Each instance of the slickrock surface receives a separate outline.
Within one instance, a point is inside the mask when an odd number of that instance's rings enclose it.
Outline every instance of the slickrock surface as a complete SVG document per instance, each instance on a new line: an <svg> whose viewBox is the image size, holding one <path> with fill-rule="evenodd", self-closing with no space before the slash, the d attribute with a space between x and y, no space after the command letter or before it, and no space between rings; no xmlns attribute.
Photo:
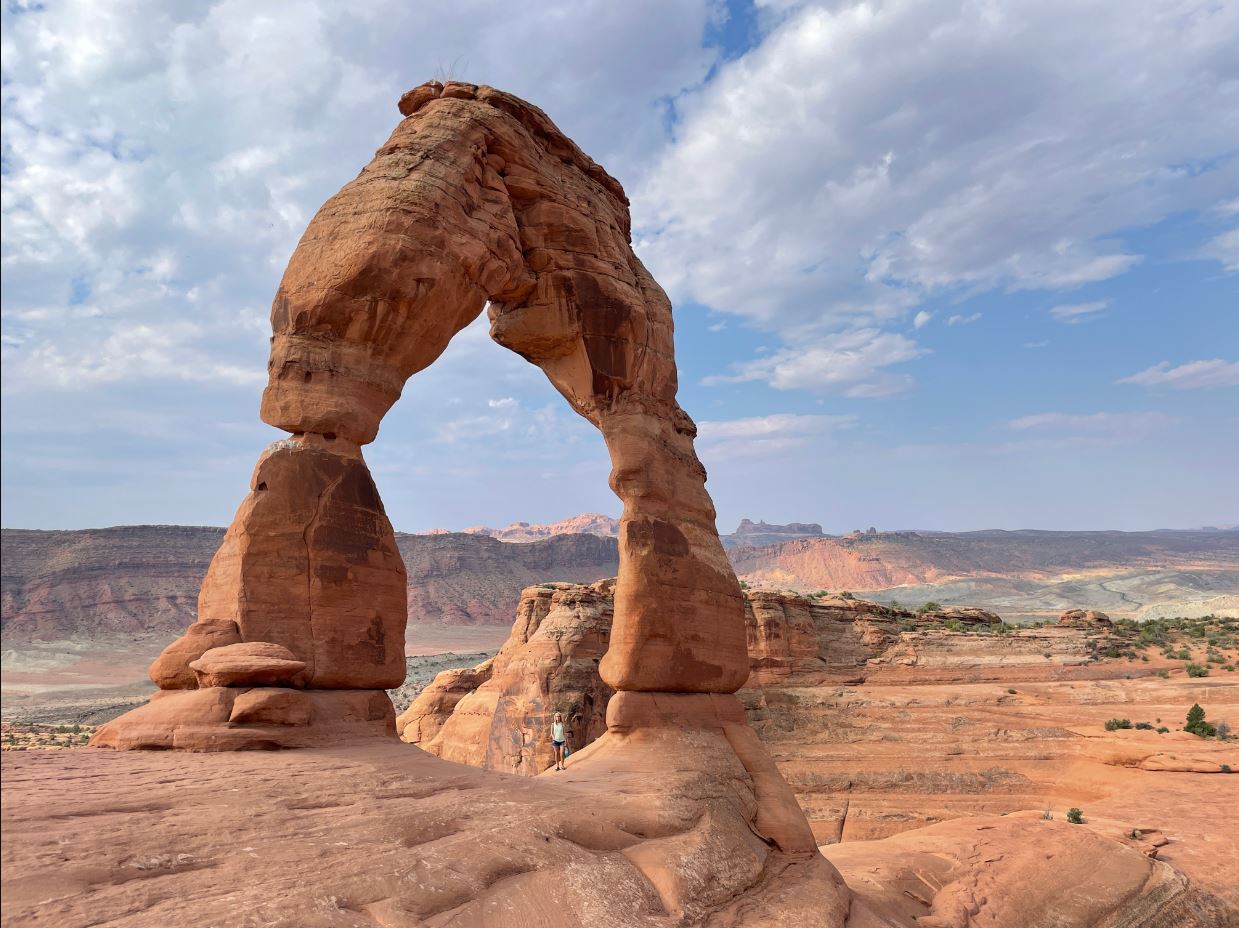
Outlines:
<svg viewBox="0 0 1239 928"><path fill-rule="evenodd" d="M713 732L699 728L688 742L645 726L619 748L605 739L570 760L567 772L537 778L509 777L443 761L399 743L273 753L196 754L77 750L3 755L5 849L0 910L3 925L158 927L187 923L245 928L460 928L668 928L691 925L878 928L985 925L995 928L1093 928L1221 928L1234 922L1219 903L1140 850L1081 826L1036 818L967 818L873 842L846 843L826 849L853 889L847 891L825 858L783 852L738 825L757 813L752 776Z"/></svg>
<svg viewBox="0 0 1239 928"><path fill-rule="evenodd" d="M449 763L398 742L274 753L190 754L83 750L4 754L2 924L158 928L188 923L233 928L433 928L480 925L490 928L655 928L699 924L842 928L848 911L847 894L830 864L814 853L786 852L762 840L751 828L762 794L719 730L650 730L596 743L597 759L592 765L575 762L559 779L510 777Z"/></svg>
<svg viewBox="0 0 1239 928"><path fill-rule="evenodd" d="M947 820L1030 810L1060 822L1073 805L1114 823L1114 838L1133 830L1170 837L1152 852L1185 872L1199 885L1239 906L1239 862L1227 850L1230 831L1239 825L1239 776L1219 775L1223 764L1239 771L1239 742L1210 741L1179 731L1189 706L1200 702L1211 719L1239 719L1239 680L1215 667L1210 678L1192 679L1183 672L1184 663L1149 651L1150 660L1093 659L1115 639L1102 629L1051 626L998 633L983 621L953 632L940 615L899 612L863 600L828 597L813 599L775 590L746 591L751 677L739 697L809 819L817 840L825 844L879 839ZM450 708L463 697L455 691L450 701L427 695L425 710L415 701L410 714L438 712L432 749L467 762L509 771L489 745L521 739L525 772L551 765L546 733L514 712L493 713L494 694L479 702L485 710L457 725ZM584 620L592 635L606 608L596 603L587 613L559 610L562 621ZM1104 723L1114 717L1170 729L1105 731ZM581 691L558 690L555 697L568 705L581 692L596 693L597 682L570 677ZM507 647L510 661L528 647L522 618ZM508 684L542 694L536 673ZM535 666L534 653L549 658L546 645L514 663ZM526 610L549 591L526 590ZM565 585L550 592L552 603L575 589ZM1194 659L1204 660L1204 647L1192 644ZM1216 652L1233 661L1239 654L1233 648ZM542 740L541 749L528 743L529 731Z"/></svg>

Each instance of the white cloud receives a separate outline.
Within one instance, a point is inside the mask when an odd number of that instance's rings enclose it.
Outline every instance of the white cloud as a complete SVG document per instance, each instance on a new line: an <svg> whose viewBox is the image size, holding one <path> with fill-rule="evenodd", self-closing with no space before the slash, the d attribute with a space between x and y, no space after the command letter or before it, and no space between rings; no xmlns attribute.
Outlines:
<svg viewBox="0 0 1239 928"><path fill-rule="evenodd" d="M783 414L728 420L703 421L697 424L701 455L708 460L712 458L761 455L783 451L804 445L811 439L856 426L856 417L852 415Z"/></svg>
<svg viewBox="0 0 1239 928"><path fill-rule="evenodd" d="M913 319L913 327L919 330L929 323L934 314L925 310L921 310L916 313Z"/></svg>
<svg viewBox="0 0 1239 928"><path fill-rule="evenodd" d="M1072 324L1078 323L1089 318L1095 318L1097 314L1105 310L1110 303L1105 300L1074 304L1062 304L1054 306L1049 310L1049 314L1055 319Z"/></svg>
<svg viewBox="0 0 1239 928"><path fill-rule="evenodd" d="M639 250L674 296L747 317L806 352L820 336L858 328L890 327L934 293L1069 289L1121 275L1142 259L1120 236L1184 211L1205 209L1234 190L1239 163L1225 156L1239 145L1239 124L1216 116L1235 109L1239 7L1205 0L1140 0L1125 4L1072 0L1001 4L972 0L833 2L782 4L769 33L756 49L721 66L714 79L676 101L675 141L635 197ZM1173 125L1175 131L1149 134L1150 124Z"/></svg>
<svg viewBox="0 0 1239 928"><path fill-rule="evenodd" d="M1189 362L1173 367L1167 360L1130 376L1120 379L1118 383L1130 383L1148 386L1166 386L1178 390L1205 389L1239 385L1239 361L1227 361L1219 358Z"/></svg>
<svg viewBox="0 0 1239 928"><path fill-rule="evenodd" d="M1153 411L1111 413L1105 412L1090 414L1039 413L1018 418L1007 423L1008 428L1019 431L1045 431L1087 433L1098 435L1141 435L1163 430L1177 423L1178 419L1164 413Z"/></svg>
<svg viewBox="0 0 1239 928"><path fill-rule="evenodd" d="M1215 237L1208 242L1204 249L1204 256L1216 260L1221 263L1228 272L1239 272L1239 228L1234 228Z"/></svg>
<svg viewBox="0 0 1239 928"><path fill-rule="evenodd" d="M698 423L699 438L704 442L738 438L766 438L774 436L817 434L840 428L847 428L855 425L856 417L852 415L772 414L766 416L727 420L709 420Z"/></svg>
<svg viewBox="0 0 1239 928"><path fill-rule="evenodd" d="M813 391L838 392L855 397L878 397L900 392L911 385L911 377L884 371L885 367L909 361L927 353L904 335L868 328L820 337L804 347L789 348L736 365L733 374L707 377L706 384L762 381L779 390L803 389Z"/></svg>
<svg viewBox="0 0 1239 928"><path fill-rule="evenodd" d="M623 178L665 137L665 99L702 80L718 54L701 43L706 26L719 14L708 0L675 3L547 0L536 17L509 5L483 9L473 0L426 14L401 0L382 0L355 8L321 0L298 0L282 5L278 15L238 0L191 4L149 2L122 4L67 0L44 6L6 5L3 12L3 257L5 334L22 342L24 357L75 363L110 342L116 363L94 365L111 382L170 375L171 367L138 368L148 354L119 347L143 332L168 333L172 324L193 323L195 344L178 346L189 367L264 371L263 352L234 336L254 318L263 319L287 258L316 208L365 164L399 120L395 105L401 92L433 75L439 62L452 62L463 79L489 82L533 99L594 155ZM47 377L38 364L5 365L5 385L72 389L104 378ZM514 55L511 49L537 47L553 22L558 52L552 56ZM97 316L90 324L74 324L82 294Z"/></svg>
<svg viewBox="0 0 1239 928"><path fill-rule="evenodd" d="M954 314L949 317L947 321L948 326L965 325L974 323L982 318L982 312L976 312L965 316L961 314Z"/></svg>

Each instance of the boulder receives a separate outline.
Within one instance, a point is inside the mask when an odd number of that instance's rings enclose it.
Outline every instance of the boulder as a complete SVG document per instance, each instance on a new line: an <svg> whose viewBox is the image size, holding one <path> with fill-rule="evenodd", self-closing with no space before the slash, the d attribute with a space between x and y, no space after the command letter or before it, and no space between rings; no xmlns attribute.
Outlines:
<svg viewBox="0 0 1239 928"><path fill-rule="evenodd" d="M238 643L242 640L236 622L229 619L198 621L187 629L184 635L166 647L150 666L149 677L161 689L193 689L198 687L197 677L189 665L209 650Z"/></svg>
<svg viewBox="0 0 1239 928"><path fill-rule="evenodd" d="M1106 629L1111 628L1114 624L1108 615L1099 611L1091 610L1072 609L1063 612L1059 617L1058 625L1068 627Z"/></svg>
<svg viewBox="0 0 1239 928"><path fill-rule="evenodd" d="M250 641L210 649L188 666L196 674L199 687L232 687L271 686L287 683L295 679L305 670L307 665L286 648L270 642Z"/></svg>

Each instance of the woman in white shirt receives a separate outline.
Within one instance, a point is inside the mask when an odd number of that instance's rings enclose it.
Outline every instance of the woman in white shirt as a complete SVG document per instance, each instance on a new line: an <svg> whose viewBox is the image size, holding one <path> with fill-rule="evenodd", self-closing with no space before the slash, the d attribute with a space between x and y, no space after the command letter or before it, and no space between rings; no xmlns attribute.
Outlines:
<svg viewBox="0 0 1239 928"><path fill-rule="evenodd" d="M565 748L565 731L561 713L556 712L551 727L551 738L555 754L555 770L564 770Z"/></svg>

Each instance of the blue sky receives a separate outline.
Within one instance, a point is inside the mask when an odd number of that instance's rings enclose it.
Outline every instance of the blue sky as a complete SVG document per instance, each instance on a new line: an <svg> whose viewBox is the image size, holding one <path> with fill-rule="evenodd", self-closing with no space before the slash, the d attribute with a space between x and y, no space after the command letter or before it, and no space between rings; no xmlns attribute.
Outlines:
<svg viewBox="0 0 1239 928"><path fill-rule="evenodd" d="M257 420L271 296L295 242L317 206L358 171L396 123L398 94L432 75L494 84L534 101L625 184L633 204L635 248L675 301L682 404L702 427L699 446L724 531L741 517L822 522L829 532L865 528L1156 528L1239 522L1239 122L1239 6L1206 2L868 2L544 2L536 16L516 5L465 0L426 15L402 0L345 4L300 0L273 13L249 3L8 3L3 14L3 525L14 527L82 527L130 523L228 523L261 448L280 435ZM413 380L366 455L399 530L553 520L590 509L617 514L601 443L528 364L488 342L483 325L463 331L436 366Z"/></svg>

